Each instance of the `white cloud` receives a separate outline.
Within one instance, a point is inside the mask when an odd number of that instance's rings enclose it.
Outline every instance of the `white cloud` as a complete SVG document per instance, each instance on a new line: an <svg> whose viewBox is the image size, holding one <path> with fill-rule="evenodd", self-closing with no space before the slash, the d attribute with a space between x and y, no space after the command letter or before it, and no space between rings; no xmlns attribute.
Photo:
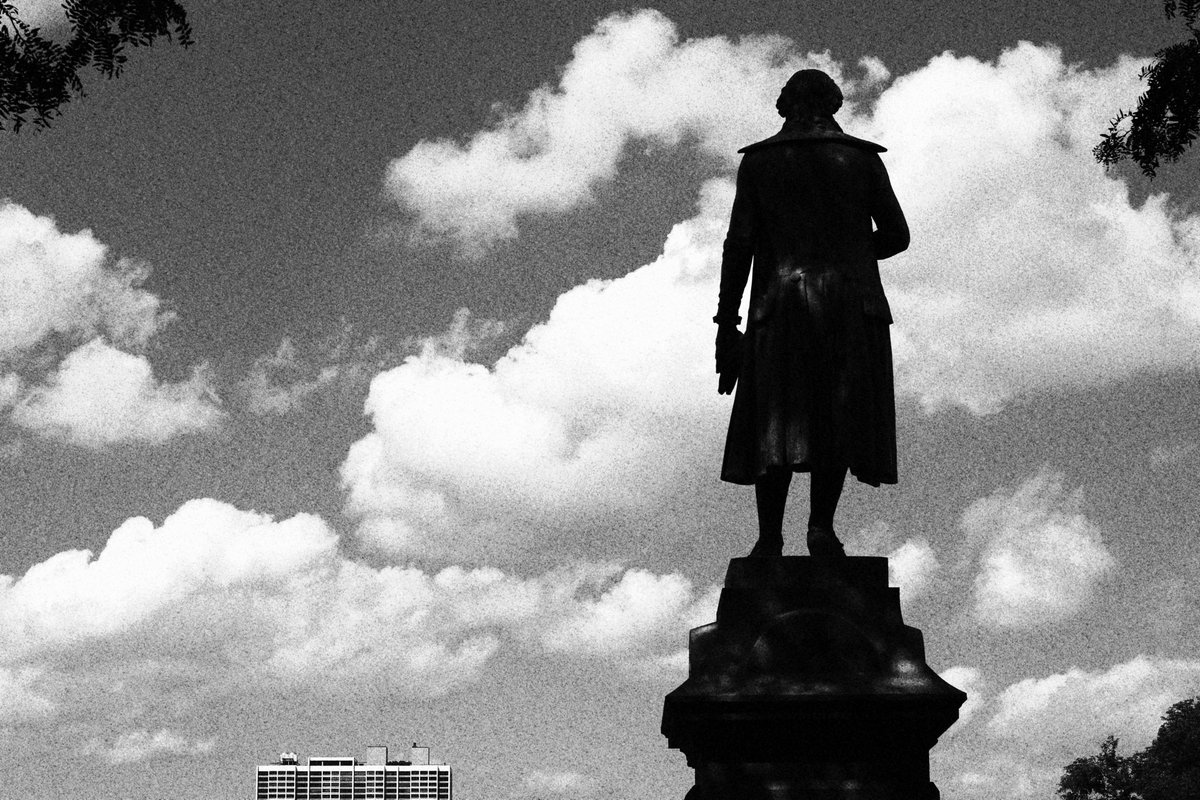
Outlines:
<svg viewBox="0 0 1200 800"><path fill-rule="evenodd" d="M961 525L972 547L978 551L978 572L974 580L973 594L974 612L982 623L1004 627L1026 627L1060 621L1078 613L1089 601L1102 578L1116 565L1101 539L1099 528L1081 512L1082 492L1066 493L1061 475L1044 468L1011 492L1000 490L971 504L962 514Z"/></svg>
<svg viewBox="0 0 1200 800"><path fill-rule="evenodd" d="M843 538L849 554L869 556L885 555L888 560L889 585L900 588L903 600L912 600L925 595L930 587L932 579L941 566L930 543L923 537L910 538L900 542L900 534L884 521L878 521Z"/></svg>
<svg viewBox="0 0 1200 800"><path fill-rule="evenodd" d="M854 86L827 54L799 56L787 39L776 36L744 36L735 43L719 36L680 41L675 24L655 10L608 16L577 44L557 86L544 85L530 93L522 110L502 112L493 127L475 134L464 146L447 140L421 142L391 165L387 185L394 198L416 213L419 234L452 237L466 250L476 252L498 240L515 238L521 214L559 212L591 201L593 185L614 175L625 145L632 140L650 140L672 146L686 139L730 165L737 148L758 137L778 119L773 105L780 87L795 69L817 66L831 71L851 93ZM876 58L863 61L864 81L872 85L886 78L886 70Z"/></svg>
<svg viewBox="0 0 1200 800"><path fill-rule="evenodd" d="M1173 467L1187 460L1200 449L1200 444L1193 442L1177 442L1179 443L1157 445L1150 450L1149 461L1151 466L1159 469Z"/></svg>
<svg viewBox="0 0 1200 800"><path fill-rule="evenodd" d="M36 433L93 448L126 441L161 443L175 435L211 429L221 420L209 378L202 366L195 369L191 379L171 385L154 379L149 361L139 353L172 318L157 296L140 288L150 273L147 267L123 259L112 264L106 247L87 229L74 234L61 232L52 218L38 215L8 201L0 203L0 368L0 411L12 410L13 422Z"/></svg>
<svg viewBox="0 0 1200 800"><path fill-rule="evenodd" d="M459 308L446 331L423 337L406 338L393 347L386 347L380 336L359 337L349 325L333 335L298 342L286 335L274 351L257 357L246 375L238 382L236 395L247 410L256 415L285 415L308 407L321 395L339 394L344 401L351 392L363 389L375 374L401 363L404 356L417 352L427 357L439 356L462 360L492 342L505 331L505 324L495 320L474 318L467 308Z"/></svg>
<svg viewBox="0 0 1200 800"><path fill-rule="evenodd" d="M282 521L210 500L193 500L156 526L145 518L132 518L115 530L101 553L67 550L31 567L21 578L0 576L0 716L0 725L51 717L70 737L90 730L89 741L128 736L109 745L93 744L94 752L120 762L170 749L194 734L180 728L198 708L254 696L270 687L325 696L339 686L381 686L397 697L436 697L476 680L502 646L530 658L599 659L629 676L678 677L678 655L689 627L711 620L716 594L698 591L682 577L602 565L562 567L528 578L492 569L447 568L432 574L413 568L367 566L339 554L338 538L320 518L302 514ZM108 720L104 737L95 735L96 720Z"/></svg>
<svg viewBox="0 0 1200 800"><path fill-rule="evenodd" d="M727 409L716 393L711 361L711 288L705 279L713 274L729 198L729 185L719 180L704 187L701 215L674 228L658 261L616 281L592 281L561 296L546 322L536 326L491 369L432 347L373 379L366 406L375 430L352 447L341 472L349 493L347 510L362 521L360 531L367 540L405 553L415 550L437 557L509 546L537 520L605 513L645 513L658 505L690 458L715 447Z"/></svg>
<svg viewBox="0 0 1200 800"><path fill-rule="evenodd" d="M976 753L968 762L969 767L954 774L949 781L938 781L944 795L970 800L1029 800L1052 797L1062 772L1062 765L1031 761L1025 754L993 750Z"/></svg>
<svg viewBox="0 0 1200 800"><path fill-rule="evenodd" d="M556 626L545 631L543 641L549 649L603 655L630 651L642 652L675 638L680 645L686 646L686 633L691 628L715 620L718 589L698 599L690 581L679 575L656 575L643 570L631 569L614 585L596 599L582 601Z"/></svg>
<svg viewBox="0 0 1200 800"><path fill-rule="evenodd" d="M257 357L246 375L238 382L235 396L250 413L258 415L285 415L305 408L322 395L337 395L340 401L348 401L350 393L362 390L374 374L399 363L399 354L386 346L380 336L359 336L351 326L344 324L341 330L327 336L297 341L288 336L283 337L274 352ZM469 350L468 338L477 334L480 340L502 327L497 323L471 320L467 309L461 309L451 330L444 336L458 336L464 353ZM407 353L418 346L406 340L399 349ZM453 346L447 339L445 346Z"/></svg>
<svg viewBox="0 0 1200 800"><path fill-rule="evenodd" d="M52 218L35 215L15 203L0 203L0 362L33 347L54 332L87 339L101 332L119 344L130 346L144 345L170 318L156 296L139 287L148 276L148 269L125 260L110 266L107 248L87 229L74 234L60 232Z"/></svg>
<svg viewBox="0 0 1200 800"><path fill-rule="evenodd" d="M173 384L159 382L153 377L151 365L145 357L124 352L96 339L77 348L63 359L57 371L44 384L29 391L13 411L13 420L19 425L44 435L89 447L100 447L122 442L146 442L159 444L176 435L207 430L218 425L222 417L211 382L203 368L197 368L189 380Z"/></svg>
<svg viewBox="0 0 1200 800"><path fill-rule="evenodd" d="M309 369L297 357L295 343L285 336L274 353L261 356L254 361L248 374L239 384L249 412L260 415L282 415L298 410L314 395L339 379L341 370L331 365L321 367L308 376Z"/></svg>
<svg viewBox="0 0 1200 800"><path fill-rule="evenodd" d="M120 735L111 745L106 746L97 741L90 742L83 749L84 754L97 755L110 764L119 765L142 761L152 757L164 754L202 754L210 752L215 744L215 739L191 741L166 729L161 729L153 733L142 730L134 731Z"/></svg>
<svg viewBox="0 0 1200 800"><path fill-rule="evenodd" d="M525 776L524 784L527 789L536 794L541 793L554 795L567 794L577 797L580 793L587 794L597 789L597 781L583 774L571 771L559 772L552 772L536 770Z"/></svg>
<svg viewBox="0 0 1200 800"><path fill-rule="evenodd" d="M30 568L21 579L0 584L0 618L4 623L0 638L0 660L38 658L40 653L88 645L92 641L137 632L179 612L174 607L202 606L206 595L234 589L257 590L269 594L286 588L288 580L299 580L326 565L334 553L337 538L320 519L303 514L281 522L210 500L193 500L182 507L157 528L146 518L131 518L114 531L98 557L86 550L64 551ZM179 641L165 641L157 648L170 653ZM164 632L187 636L184 630L167 627Z"/></svg>
<svg viewBox="0 0 1200 800"><path fill-rule="evenodd" d="M1163 712L1173 703L1200 693L1200 661L1171 659L1141 655L1103 671L1089 671L1076 668L1042 678L1030 678L1011 685L997 696L993 715L987 724L992 733L1007 739L1017 740L1025 747L1035 750L1051 749L1065 745L1083 755L1108 734L1119 736L1128 752L1146 747L1157 732Z"/></svg>
<svg viewBox="0 0 1200 800"><path fill-rule="evenodd" d="M903 591L903 596L909 599L914 599L926 593L933 577L940 566L932 547L924 538L908 540L888 554L889 578L889 585L900 587Z"/></svg>
<svg viewBox="0 0 1200 800"><path fill-rule="evenodd" d="M1140 208L1131 207L1127 185L1095 164L1089 153L1113 108L1128 106L1140 91L1137 60L1123 57L1110 67L1087 71L1065 64L1059 49L1022 43L990 63L944 54L885 90L862 133L881 137L891 149L887 159L895 187L913 226L913 244L907 254L883 267L896 321L897 386L931 408L958 403L979 412L997 411L1009 398L1053 387L1086 387L1145 371L1177 368L1189 364L1200 324L1200 216L1185 216L1158 194Z"/></svg>
<svg viewBox="0 0 1200 800"><path fill-rule="evenodd" d="M496 320L474 318L468 309L464 307L458 309L454 314L449 328L444 332L427 337L422 340L420 349L424 357L438 356L461 360L473 354L481 347L493 341L507 329L503 322Z"/></svg>
<svg viewBox="0 0 1200 800"><path fill-rule="evenodd" d="M0 411L6 411L17 402L21 395L24 388L24 384L20 376L15 373L6 373L0 376Z"/></svg>
<svg viewBox="0 0 1200 800"><path fill-rule="evenodd" d="M1103 739L1112 734L1120 739L1120 752L1126 756L1146 747L1156 734L1164 712L1171 704L1200 693L1200 662L1141 655L1105 670L1089 671L1076 668L1042 678L1030 678L1012 684L986 703L991 716L968 745L961 736L953 741L954 761L973 766L955 778L961 797L982 800L999 796L1023 798L1050 797L1065 765L1076 758L1096 754Z"/></svg>
<svg viewBox="0 0 1200 800"><path fill-rule="evenodd" d="M951 777L937 779L944 793L950 790L965 800L992 800L997 797L1040 798L1052 796L1064 766L1079 757L1096 754L1103 739L1112 734L1120 740L1120 752L1126 756L1146 747L1157 733L1163 712L1172 704L1200 693L1200 661L1142 655L1096 671L1072 668L1060 673L1020 680L992 695L979 669L957 666L941 673L943 678L969 693L961 718L931 753L934 771Z"/></svg>
<svg viewBox="0 0 1200 800"><path fill-rule="evenodd" d="M52 716L55 711L55 706L51 701L40 695L34 687L40 678L40 671L34 668L8 669L0 665L0 728Z"/></svg>
<svg viewBox="0 0 1200 800"><path fill-rule="evenodd" d="M945 736L951 736L965 729L985 702L986 682L981 671L973 667L958 665L939 672L941 678L967 694L967 699L960 708L958 721L949 730Z"/></svg>

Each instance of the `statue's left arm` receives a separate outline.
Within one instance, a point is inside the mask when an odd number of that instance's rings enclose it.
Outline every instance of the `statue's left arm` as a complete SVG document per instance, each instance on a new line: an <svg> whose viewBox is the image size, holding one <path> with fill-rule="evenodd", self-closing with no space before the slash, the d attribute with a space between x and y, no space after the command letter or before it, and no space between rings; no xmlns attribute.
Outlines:
<svg viewBox="0 0 1200 800"><path fill-rule="evenodd" d="M718 324L738 324L741 320L737 313L741 303L742 295L750 273L754 248L755 216L747 169L744 159L737 176L737 185L728 232L723 247L718 311L715 320Z"/></svg>

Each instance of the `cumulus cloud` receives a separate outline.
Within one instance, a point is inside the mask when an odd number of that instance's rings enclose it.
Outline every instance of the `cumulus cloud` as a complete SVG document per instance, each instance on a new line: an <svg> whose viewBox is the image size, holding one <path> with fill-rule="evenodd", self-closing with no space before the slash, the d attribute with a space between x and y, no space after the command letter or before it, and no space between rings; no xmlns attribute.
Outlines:
<svg viewBox="0 0 1200 800"><path fill-rule="evenodd" d="M990 681L975 667L953 667L940 675L969 694L958 722L931 753L933 770L948 777L937 779L944 793L950 790L966 800L991 800L996 797L1041 798L1052 796L1064 766L1075 758L1095 754L1104 738L1110 735L1120 738L1121 752L1127 755L1147 747L1156 734L1164 712L1171 704L1200 693L1200 661L1139 654L1127 661L1093 670L1072 668L1060 673L1021 679L996 692L989 692Z"/></svg>
<svg viewBox="0 0 1200 800"><path fill-rule="evenodd" d="M1119 737L1123 755L1145 748L1156 734L1164 711L1175 702L1200 693L1200 662L1141 655L1099 671L1072 668L1062 673L1019 680L992 697L988 697L971 713L982 722L967 730L953 731L947 743L933 751L938 767L955 772L942 786L969 800L986 800L997 797L1034 798L1052 796L1063 767L1075 758L1095 754L1106 735Z"/></svg>
<svg viewBox="0 0 1200 800"><path fill-rule="evenodd" d="M978 412L998 411L1009 398L1053 387L1084 387L1147 370L1172 369L1188 364L1200 326L1200 217L1175 210L1166 196L1154 195L1139 209L1131 204L1127 185L1095 164L1089 153L1110 109L1127 104L1138 94L1138 61L1124 57L1108 68L1085 70L1064 63L1059 49L1022 43L991 62L945 54L900 79L882 93L863 133L882 137L889 146L888 167L914 229L912 249L884 272L896 319L897 386L931 408L957 403Z"/></svg>
<svg viewBox="0 0 1200 800"><path fill-rule="evenodd" d="M300 409L314 395L338 381L343 371L337 366L327 365L314 368L298 359L295 343L286 336L274 352L256 358L246 376L240 383L240 390L249 412L259 415L283 415Z"/></svg>
<svg viewBox="0 0 1200 800"><path fill-rule="evenodd" d="M911 599L921 596L926 592L934 575L940 566L933 549L927 540L920 538L908 540L887 555L889 562L889 584L904 589L904 596Z"/></svg>
<svg viewBox="0 0 1200 800"><path fill-rule="evenodd" d="M987 750L972 754L969 768L956 772L947 780L937 781L944 792L966 800L994 800L998 798L1027 800L1052 796L1062 772L1063 765L1031 760L1023 754L1005 750Z"/></svg>
<svg viewBox="0 0 1200 800"><path fill-rule="evenodd" d="M1151 449L1149 456L1149 462L1152 467L1159 468L1172 468L1189 459L1200 449L1200 445L1195 442L1177 442L1179 443L1157 445Z"/></svg>
<svg viewBox="0 0 1200 800"><path fill-rule="evenodd" d="M222 416L211 380L203 368L195 369L190 379L175 384L160 382L153 376L151 365L145 357L125 352L96 339L77 348L64 358L57 370L44 384L31 389L13 411L13 419L18 425L43 435L94 448L124 442L144 442L159 444L177 435L207 430L218 424Z"/></svg>
<svg viewBox="0 0 1200 800"><path fill-rule="evenodd" d="M974 667L958 665L939 672L939 676L953 686L961 690L967 694L967 699L960 708L958 720L947 734L952 735L964 729L975 716L985 701L986 682L981 671Z"/></svg>
<svg viewBox="0 0 1200 800"><path fill-rule="evenodd" d="M55 707L53 703L38 693L34 687L40 676L40 671L30 667L11 669L0 666L0 727L14 725L54 715Z"/></svg>
<svg viewBox="0 0 1200 800"><path fill-rule="evenodd" d="M597 787L597 781L581 773L572 771L554 772L536 770L526 775L523 782L526 789L535 794L566 795L576 796L593 792Z"/></svg>
<svg viewBox="0 0 1200 800"><path fill-rule="evenodd" d="M643 651L652 649L656 643L668 641L673 637L686 644L684 631L715 620L719 589L715 588L703 597L697 599L691 581L677 574L657 575L643 570L631 569L615 584L596 599L583 601L555 627L543 633L543 642L552 650L600 654L618 653L632 649Z"/></svg>
<svg viewBox="0 0 1200 800"><path fill-rule="evenodd" d="M402 552L450 553L478 547L503 549L532 530L554 529L527 509L546 509L554 525L655 506L687 470L681 462L713 457L728 409L712 393L710 325L731 191L728 179L737 147L774 132L774 96L790 69L815 63L841 79L851 101L838 116L847 130L887 143L885 158L914 232L912 249L883 266L897 322L893 329L898 393L932 411L954 404L981 414L995 412L1015 397L1052 389L1072 389L1190 364L1200 327L1200 216L1185 214L1160 195L1134 208L1126 184L1095 164L1089 151L1110 110L1136 98L1138 62L1128 57L1096 70L1065 64L1059 49L1021 43L990 63L947 53L891 83L883 65L864 60L865 77L856 81L827 56L800 55L794 44L778 37L678 41L671 23L655 11L609 17L579 43L557 86L533 90L522 107L463 143L423 142L392 165L388 187L413 211L422 235L447 236L473 248L515 234L520 214L562 211L589 201L591 186L615 173L622 147L636 139L693 144L714 155L695 217L675 226L659 259L614 281L591 281L561 295L549 318L494 364L422 353L374 380L366 406L375 430L351 449L341 473L363 539ZM997 551L984 595L991 597L1029 561L1009 565Z"/></svg>
<svg viewBox="0 0 1200 800"><path fill-rule="evenodd" d="M7 359L26 351L54 333L89 338L101 332L117 344L136 346L145 344L172 316L161 308L160 299L140 287L148 275L147 267L125 260L112 264L107 249L88 229L73 234L61 232L52 218L33 214L21 206L5 200L0 208L0 359Z"/></svg>
<svg viewBox="0 0 1200 800"><path fill-rule="evenodd" d="M15 373L6 373L0 376L0 411L5 411L16 403L22 393L24 387L24 383L19 375Z"/></svg>
<svg viewBox="0 0 1200 800"><path fill-rule="evenodd" d="M0 720L12 722L50 715L65 727L89 714L109 720L123 738L93 745L94 752L115 762L196 746L180 726L199 703L232 702L270 687L326 692L335 685L382 685L398 696L436 697L476 680L502 646L531 658L600 659L632 676L679 677L677 654L685 644L685 630L712 616L715 593L697 589L679 575L660 575L608 565L577 565L526 578L493 569L447 568L433 574L409 567L372 567L340 555L337 535L318 517L302 514L282 521L212 500L194 500L157 525L144 518L132 518L115 530L100 553L65 551L33 566L21 577L0 576L0 689L5 689Z"/></svg>
<svg viewBox="0 0 1200 800"><path fill-rule="evenodd" d="M165 754L202 754L210 752L215 744L215 739L199 740L191 741L166 729L161 729L153 733L141 730L129 732L120 736L109 746L96 741L89 742L83 749L84 754L98 756L108 763L114 765L119 765L142 761L155 756Z"/></svg>
<svg viewBox="0 0 1200 800"><path fill-rule="evenodd" d="M86 550L63 551L32 567L19 579L10 578L0 586L0 617L4 622L0 652L5 658L37 659L41 653L71 647L86 647L90 642L140 631L160 617L173 615L172 605L203 605L203 596L234 588L259 589L267 594L319 568L333 555L337 537L316 516L300 515L281 522L210 500L190 501L156 528L148 518L132 518L115 530L98 556ZM164 642L162 646L168 652L180 642Z"/></svg>
<svg viewBox="0 0 1200 800"><path fill-rule="evenodd" d="M405 356L416 352L456 359L466 358L492 342L505 331L505 324L496 320L474 318L466 307L456 310L448 329L432 335L406 338L388 347L380 336L361 337L348 325L330 336L298 341L289 336L283 337L275 351L257 357L245 376L237 384L236 397L251 414L282 416L311 406L321 396L335 395L345 399L351 392L363 389L373 376L400 363Z"/></svg>
<svg viewBox="0 0 1200 800"><path fill-rule="evenodd" d="M13 202L0 203L0 369L0 410L12 409L12 420L29 431L93 448L125 441L160 443L175 435L209 429L222 419L209 378L202 367L195 370L190 380L172 384L155 380L149 361L140 352L172 318L157 296L141 288L150 270L129 260L112 261L107 248L87 229L74 234L60 231L52 218L36 215Z"/></svg>
<svg viewBox="0 0 1200 800"><path fill-rule="evenodd" d="M461 360L473 355L482 347L490 343L506 331L506 325L498 320L475 318L466 307L458 309L454 314L450 325L446 331L423 338L419 344L420 352L426 357L438 356Z"/></svg>
<svg viewBox="0 0 1200 800"><path fill-rule="evenodd" d="M978 555L978 568L973 587L974 614L985 624L1019 628L1060 621L1076 614L1088 603L1102 579L1116 564L1101 539L1099 528L1082 513L1082 491L1066 492L1062 475L1044 468L1011 492L1000 490L971 504L963 513L960 524Z"/></svg>
<svg viewBox="0 0 1200 800"><path fill-rule="evenodd" d="M877 521L871 525L845 537L847 548L851 554L872 555L885 554L888 561L889 585L901 588L903 598L910 601L927 593L933 577L941 566L931 545L924 537L918 537L901 540L901 535L885 522Z"/></svg>
<svg viewBox="0 0 1200 800"><path fill-rule="evenodd" d="M1042 678L1029 678L1009 686L996 697L994 714L987 724L991 731L1002 737L1019 740L1027 747L1036 749L1064 745L1083 752L1110 733L1121 738L1127 748L1140 749L1148 745L1156 733L1167 708L1179 700L1200 693L1200 661L1161 658L1142 655L1103 671L1089 671L1076 668Z"/></svg>
<svg viewBox="0 0 1200 800"><path fill-rule="evenodd" d="M674 228L658 261L616 281L592 281L561 296L548 318L490 368L439 348L428 348L374 379L365 405L375 430L352 447L342 468L350 513L360 519L363 538L388 548L442 556L502 547L525 534L526 523L556 515L577 520L582 515L645 512L657 506L685 466L682 453L693 459L715 445L726 409L714 390L711 360L710 285L729 199L729 184L717 180L703 190L699 216Z"/></svg>
<svg viewBox="0 0 1200 800"><path fill-rule="evenodd" d="M796 69L818 67L832 72L852 95L858 84L876 85L888 75L878 59L864 59L862 81L852 81L827 54L798 55L789 40L776 36L748 36L733 42L719 36L680 41L675 24L654 9L608 16L577 44L556 86L544 85L531 92L521 110L499 111L496 123L461 145L449 140L423 141L391 164L386 185L394 197L416 215L416 229L421 236L449 236L466 250L476 252L498 240L515 238L521 214L560 212L591 200L593 185L613 176L626 143L643 139L672 146L686 140L730 166L738 148L758 137L778 119L773 106L779 88Z"/></svg>

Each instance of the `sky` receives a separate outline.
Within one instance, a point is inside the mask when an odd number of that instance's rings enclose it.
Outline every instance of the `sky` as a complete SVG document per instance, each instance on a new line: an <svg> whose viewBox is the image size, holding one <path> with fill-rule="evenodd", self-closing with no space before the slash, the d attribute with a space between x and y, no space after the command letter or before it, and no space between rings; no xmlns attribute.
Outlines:
<svg viewBox="0 0 1200 800"><path fill-rule="evenodd" d="M712 621L728 559L746 554L755 536L752 490L718 481L730 400L715 391L712 318L738 148L776 132L775 95L792 70L818 66L837 78L848 99L837 118L849 133L877 141L912 230L912 246L881 270L893 311L900 473L896 487L848 486L836 523L851 555L887 555L907 623L924 630L929 664L970 698L930 758L942 794L966 800L1051 797L1063 766L1116 734L1125 753L1146 747L1171 703L1200 693L1200 525L1194 495L1200 464L1200 184L1195 153L1149 181L1127 166L1105 172L1089 155L1109 119L1141 93L1138 71L1156 49L1183 37L1154 0L1057 4L1015 0L908 4L668 2L636 8L601 2L292 2L190 6L196 45L136 51L118 80L93 78L47 131L0 132L0 743L7 755L3 797L251 797L255 766L280 754L364 756L367 745L421 743L453 767L460 800L683 796L692 773L659 733L663 696L685 678L687 629ZM795 482L785 534L798 554L806 504L803 478ZM56 3L25 0L24 12L54 30Z"/></svg>

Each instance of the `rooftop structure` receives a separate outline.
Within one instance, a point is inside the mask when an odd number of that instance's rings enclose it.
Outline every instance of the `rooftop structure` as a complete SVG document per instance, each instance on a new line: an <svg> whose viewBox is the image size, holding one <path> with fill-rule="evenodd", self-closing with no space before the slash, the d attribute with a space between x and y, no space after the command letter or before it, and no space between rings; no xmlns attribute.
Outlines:
<svg viewBox="0 0 1200 800"><path fill-rule="evenodd" d="M257 800L452 800L452 784L451 769L447 764L429 764L429 749L414 744L408 761L388 760L388 747L380 745L369 746L366 759L362 762L351 756L311 756L306 764L300 764L296 753L282 753L278 763L256 767Z"/></svg>

